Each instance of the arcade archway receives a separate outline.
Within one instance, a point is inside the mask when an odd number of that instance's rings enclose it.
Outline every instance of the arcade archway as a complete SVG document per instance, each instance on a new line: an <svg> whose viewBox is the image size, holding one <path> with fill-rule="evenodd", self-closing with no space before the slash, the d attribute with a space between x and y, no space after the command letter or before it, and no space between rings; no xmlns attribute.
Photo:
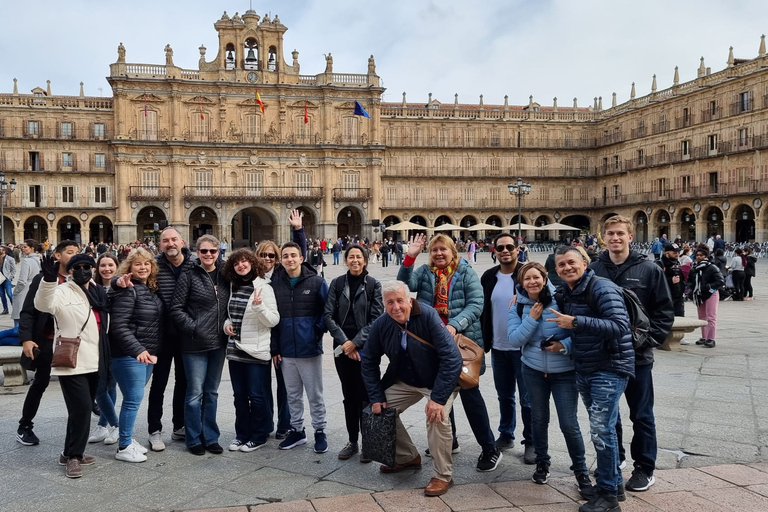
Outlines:
<svg viewBox="0 0 768 512"><path fill-rule="evenodd" d="M276 239L276 220L267 210L257 207L251 207L242 210L235 214L231 222L232 234L232 239L238 241L238 246L246 246L243 242L247 241L247 248L253 248L256 243L265 240L275 240L279 245L280 241Z"/></svg>
<svg viewBox="0 0 768 512"><path fill-rule="evenodd" d="M136 221L137 231L136 239L143 242L150 241L157 243L160 231L167 225L167 217L163 209L157 206L147 206L138 212Z"/></svg>

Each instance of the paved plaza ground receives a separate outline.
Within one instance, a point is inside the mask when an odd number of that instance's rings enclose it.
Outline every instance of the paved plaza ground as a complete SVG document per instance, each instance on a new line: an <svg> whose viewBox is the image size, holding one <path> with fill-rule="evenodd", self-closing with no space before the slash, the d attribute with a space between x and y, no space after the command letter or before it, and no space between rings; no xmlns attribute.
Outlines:
<svg viewBox="0 0 768 512"><path fill-rule="evenodd" d="M488 474L474 470L479 451L458 400L456 419L462 452L454 456L454 479L457 485L441 498L424 499L421 490L432 475L428 457L422 470L382 476L376 464L361 464L355 457L345 462L335 457L346 441L341 391L331 356L331 337L325 336L324 389L328 418L329 453L315 455L310 444L287 451L278 451L276 439L253 453L226 452L222 455L192 456L181 442L168 442L165 452L148 453L149 461L137 465L114 460L114 446L89 445L87 452L97 458L97 465L85 467L83 479L69 481L55 459L62 449L67 413L57 380L51 381L34 424L41 445L24 448L14 438L27 387L0 387L0 511L112 511L189 510L230 506L238 512L316 511L487 510L562 511L577 509L574 481L569 472L570 461L553 412L549 438L553 473L549 485L538 486L529 481L534 467L522 464L522 446L506 452L497 471ZM654 373L659 448L657 482L650 492L631 494L621 510L697 510L768 510L768 297L768 259L758 261L754 302L720 302L717 348L709 349L691 345L674 352L657 352ZM226 446L234 435L234 413L231 385L226 367L219 392L219 424L222 432L221 443ZM422 449L427 448L422 403L401 415L415 442ZM490 366L481 383L493 426L498 425L498 406ZM393 279L399 267L372 264L369 271L379 279ZM146 445L146 407L142 407L134 436ZM480 274L492 265L489 254L479 254L476 269ZM345 271L344 266L329 266L326 272L327 281ZM587 440L588 428L586 411L580 406L581 428ZM588 464L595 468L594 450L587 441ZM626 407L621 406L626 429L631 428ZM12 325L9 316L1 316L0 327ZM166 406L166 429L170 429L170 407ZM687 303L687 316L696 317L694 307ZM537 253L532 258L543 262L547 254ZM698 340L698 330L688 337Z"/></svg>

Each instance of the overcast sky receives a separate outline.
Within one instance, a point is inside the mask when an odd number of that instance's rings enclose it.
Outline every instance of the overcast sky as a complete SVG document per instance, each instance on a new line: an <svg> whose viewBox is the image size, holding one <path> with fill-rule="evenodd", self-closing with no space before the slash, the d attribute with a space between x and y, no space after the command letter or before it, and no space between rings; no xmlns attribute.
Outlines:
<svg viewBox="0 0 768 512"><path fill-rule="evenodd" d="M636 82L638 97L650 92L652 74L657 74L659 90L671 86L675 65L679 66L681 83L695 78L701 55L713 72L724 68L731 45L736 58L756 58L761 35L768 30L768 11L765 0L718 1L714 0L477 0L473 2L453 0L253 0L253 9L260 15L276 13L287 28L284 60L291 64L290 50L298 49L302 75L324 72L324 53L333 53L335 73L366 73L368 55L375 54L378 74L387 90L383 100L399 103L405 90L409 102L426 102L429 91L442 102L452 102L456 92L461 103L477 103L482 93L486 104L501 104L506 93L511 104L527 104L529 95L543 105L550 105L556 95L560 106L570 106L576 96L581 107L591 105L595 96L602 96L605 109L610 106L612 92L617 92L620 103L628 99L632 81ZM105 77L116 58L116 47L121 40L127 49L127 62L164 64L164 45L173 46L175 65L197 70L200 44L207 46L209 60L215 57L218 41L213 25L225 9L230 16L248 10L249 0L132 0L128 2L81 0L38 0L32 3L4 0L0 28L0 92L12 92L12 78L19 78L19 92L25 93L51 79L53 94L78 95L80 81L84 81L86 95L112 95Z"/></svg>

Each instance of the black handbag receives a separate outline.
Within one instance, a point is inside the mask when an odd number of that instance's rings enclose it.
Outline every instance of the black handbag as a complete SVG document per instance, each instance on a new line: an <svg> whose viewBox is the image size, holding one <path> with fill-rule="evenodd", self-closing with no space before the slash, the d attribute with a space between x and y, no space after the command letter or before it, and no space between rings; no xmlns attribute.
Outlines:
<svg viewBox="0 0 768 512"><path fill-rule="evenodd" d="M362 412L362 458L376 461L390 467L396 467L396 442L397 420L398 414L396 408L382 408L381 414L374 414L369 404Z"/></svg>

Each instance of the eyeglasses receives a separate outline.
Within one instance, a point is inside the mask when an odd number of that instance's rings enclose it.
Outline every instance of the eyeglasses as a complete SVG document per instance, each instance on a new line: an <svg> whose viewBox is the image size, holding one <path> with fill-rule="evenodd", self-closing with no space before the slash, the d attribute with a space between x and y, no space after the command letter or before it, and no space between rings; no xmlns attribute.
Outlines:
<svg viewBox="0 0 768 512"><path fill-rule="evenodd" d="M218 253L218 249L198 249L198 253L199 252L204 255L209 254L214 254Z"/></svg>
<svg viewBox="0 0 768 512"><path fill-rule="evenodd" d="M264 258L275 259L277 255L274 253L262 253L258 255L260 256L258 257Z"/></svg>
<svg viewBox="0 0 768 512"><path fill-rule="evenodd" d="M506 250L511 253L512 252L516 249L516 246L512 244L507 244L505 245L500 245L496 247L496 251L499 252Z"/></svg>

